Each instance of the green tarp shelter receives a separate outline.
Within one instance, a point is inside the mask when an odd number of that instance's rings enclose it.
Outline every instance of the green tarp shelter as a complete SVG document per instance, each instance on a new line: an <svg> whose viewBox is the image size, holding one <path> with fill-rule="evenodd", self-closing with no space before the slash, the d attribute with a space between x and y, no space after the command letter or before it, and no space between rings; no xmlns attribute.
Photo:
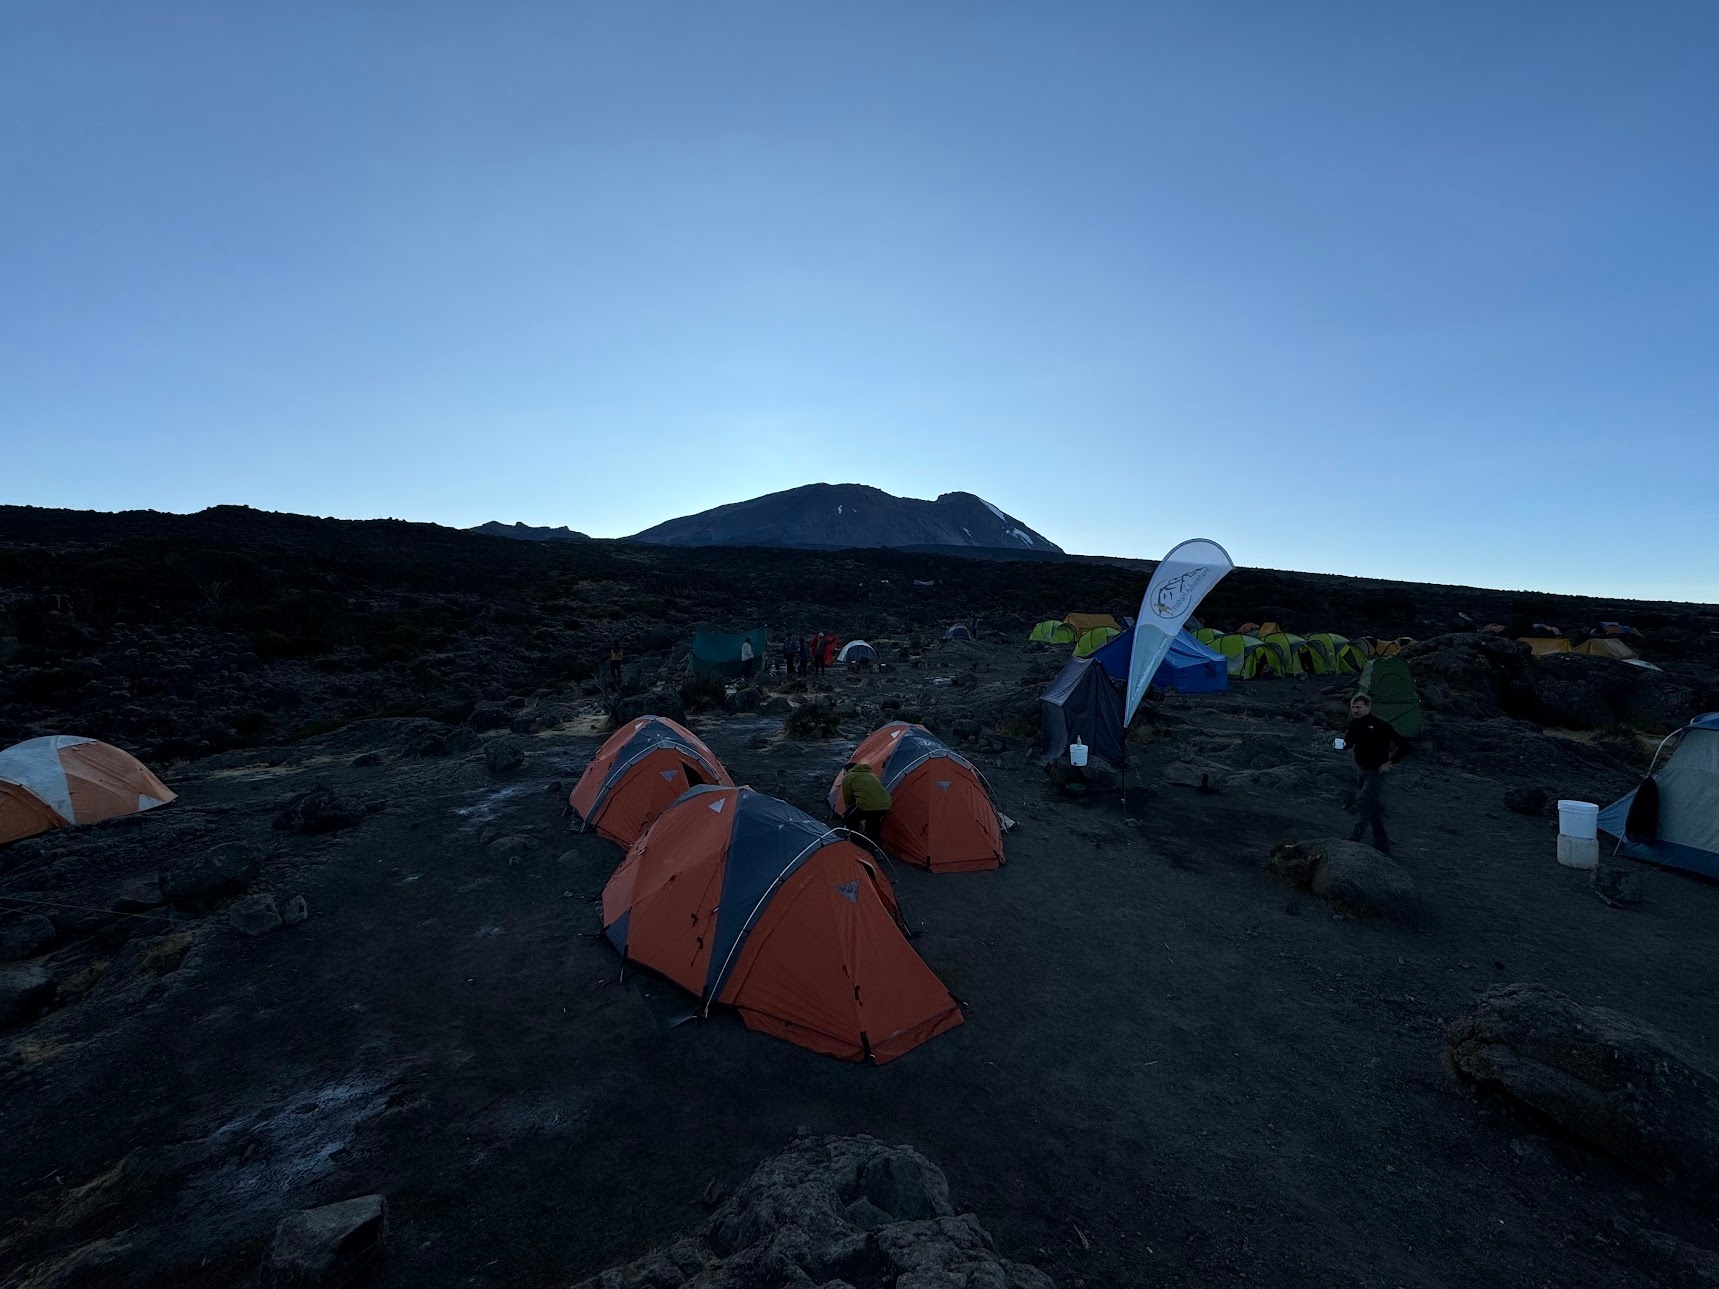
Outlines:
<svg viewBox="0 0 1719 1289"><path fill-rule="evenodd" d="M700 629L695 632L691 661L694 674L705 674L734 679L742 675L741 648L743 642L750 640L753 654L752 665L753 674L757 674L764 664L768 633L763 627L747 633L730 634Z"/></svg>
<svg viewBox="0 0 1719 1289"><path fill-rule="evenodd" d="M1420 703L1408 666L1401 658L1393 656L1369 660L1361 676L1357 691L1371 698L1373 714L1388 723L1404 738L1418 737L1425 727Z"/></svg>
<svg viewBox="0 0 1719 1289"><path fill-rule="evenodd" d="M1064 622L1056 620L1048 620L1037 623L1029 636L1029 641L1056 644L1074 644L1080 635L1075 628Z"/></svg>

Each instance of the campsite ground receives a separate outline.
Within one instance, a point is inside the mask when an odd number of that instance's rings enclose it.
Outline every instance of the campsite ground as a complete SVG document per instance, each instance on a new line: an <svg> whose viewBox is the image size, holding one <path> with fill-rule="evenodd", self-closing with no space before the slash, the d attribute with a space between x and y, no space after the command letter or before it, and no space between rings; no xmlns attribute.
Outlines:
<svg viewBox="0 0 1719 1289"><path fill-rule="evenodd" d="M562 802L601 736L601 700L574 696L517 770L497 777L481 755L407 755L425 720L372 720L280 747L243 748L174 768L174 807L29 850L3 876L5 892L105 908L124 884L208 843L246 839L270 854L255 888L306 895L309 921L253 940L213 916L96 930L56 951L57 977L107 963L87 995L0 1039L0 1192L12 1217L0 1238L9 1284L242 1284L284 1212L373 1190L389 1196L392 1230L381 1285L560 1285L623 1261L699 1222L710 1181L732 1184L802 1126L911 1142L945 1167L959 1208L977 1211L1009 1257L1038 1263L1063 1285L1629 1286L1677 1281L1658 1232L1701 1250L1719 1246L1711 1216L1454 1082L1443 1069L1444 1027L1490 984L1531 979L1638 1016L1709 1052L1719 1040L1719 887L1656 872L1638 909L1611 909L1553 860L1552 822L1504 810L1502 791L1532 781L1563 795L1606 801L1639 770L1640 751L1457 718L1390 782L1392 823L1426 910L1415 930L1340 918L1263 870L1273 843L1346 833L1342 762L1328 744L1342 695L1324 681L1272 682L1167 702L1131 773L1127 816L1114 794L1076 800L1052 792L1019 737L974 754L1016 824L1003 870L965 875L895 874L919 952L966 1006L966 1024L883 1068L844 1064L747 1031L731 1016L682 1025L688 1000L646 975L620 981L593 902L620 855L607 841L570 833ZM736 776L818 814L831 774L886 700L950 726L983 712L1001 729L1053 655L984 643L932 650L917 668L887 645L888 673L831 680L850 715L827 741L789 742L779 716L714 712L690 720ZM285 801L317 782L378 808L352 828L312 837L270 829ZM1185 756L1240 768L1217 794L1167 783L1164 767Z"/></svg>

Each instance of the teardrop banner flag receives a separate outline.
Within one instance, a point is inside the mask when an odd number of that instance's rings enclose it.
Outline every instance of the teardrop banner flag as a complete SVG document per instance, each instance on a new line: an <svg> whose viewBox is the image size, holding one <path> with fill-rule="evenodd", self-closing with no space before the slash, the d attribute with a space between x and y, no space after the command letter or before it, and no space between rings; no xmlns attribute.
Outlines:
<svg viewBox="0 0 1719 1289"><path fill-rule="evenodd" d="M1207 539L1194 539L1175 545L1158 566L1148 586L1134 630L1128 678L1124 728L1130 723L1150 682L1169 651L1172 642L1205 595L1235 566L1224 548Z"/></svg>

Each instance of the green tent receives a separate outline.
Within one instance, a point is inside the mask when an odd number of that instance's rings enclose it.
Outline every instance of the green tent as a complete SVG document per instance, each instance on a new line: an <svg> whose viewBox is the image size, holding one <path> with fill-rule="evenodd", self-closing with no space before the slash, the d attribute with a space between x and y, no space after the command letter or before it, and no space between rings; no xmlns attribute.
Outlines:
<svg viewBox="0 0 1719 1289"><path fill-rule="evenodd" d="M1280 631L1260 637L1267 655L1266 666L1280 676L1304 675L1301 655L1305 642L1302 637Z"/></svg>
<svg viewBox="0 0 1719 1289"><path fill-rule="evenodd" d="M1086 658L1122 633L1119 629L1108 627L1097 627L1083 633L1077 641L1073 653L1076 658Z"/></svg>
<svg viewBox="0 0 1719 1289"><path fill-rule="evenodd" d="M1365 656L1359 648L1340 635L1326 632L1312 634L1305 638L1303 653L1303 665L1315 675L1347 674L1361 671L1366 661Z"/></svg>
<svg viewBox="0 0 1719 1289"><path fill-rule="evenodd" d="M763 627L747 633L729 634L700 629L695 632L692 648L691 666L694 674L734 678L742 675L741 649L743 642L750 641L752 646L752 674L758 674L765 663L767 632Z"/></svg>
<svg viewBox="0 0 1719 1289"><path fill-rule="evenodd" d="M1230 634L1219 637L1209 645L1225 657L1228 674L1233 677L1251 679L1257 676L1266 657L1263 645L1259 639L1250 635Z"/></svg>
<svg viewBox="0 0 1719 1289"><path fill-rule="evenodd" d="M1202 627L1192 632L1195 639L1209 647L1215 647L1215 642L1222 637L1225 633L1215 628L1209 627Z"/></svg>
<svg viewBox="0 0 1719 1289"><path fill-rule="evenodd" d="M1404 738L1416 738L1424 728L1423 714L1408 665L1400 657L1374 657L1367 663L1359 683L1358 692L1371 698L1375 715L1388 723Z"/></svg>
<svg viewBox="0 0 1719 1289"><path fill-rule="evenodd" d="M1045 620L1036 624L1029 637L1029 641L1056 644L1072 644L1077 641L1079 633L1067 623L1057 620Z"/></svg>

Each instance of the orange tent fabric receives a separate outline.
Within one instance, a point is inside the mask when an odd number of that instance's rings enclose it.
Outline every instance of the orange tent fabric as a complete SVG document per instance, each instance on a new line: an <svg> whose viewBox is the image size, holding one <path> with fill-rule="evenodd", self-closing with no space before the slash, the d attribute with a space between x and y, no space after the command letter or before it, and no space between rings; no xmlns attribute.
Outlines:
<svg viewBox="0 0 1719 1289"><path fill-rule="evenodd" d="M79 736L55 735L27 740L0 752L0 844L70 825L93 823L154 808L177 798L152 772L127 753L108 744Z"/></svg>
<svg viewBox="0 0 1719 1289"><path fill-rule="evenodd" d="M894 804L884 819L880 837L885 851L905 862L937 873L996 869L1004 860L1001 823L983 779L974 767L919 725L894 721L869 735L849 759L870 766L891 794ZM842 770L838 770L828 796L829 807L838 817L846 813L841 790Z"/></svg>
<svg viewBox="0 0 1719 1289"><path fill-rule="evenodd" d="M623 846L630 846L675 799L691 787L708 782L731 787L733 781L723 765L701 740L672 719L646 715L629 723L605 741L570 795L569 803L587 827Z"/></svg>
<svg viewBox="0 0 1719 1289"><path fill-rule="evenodd" d="M1070 613L1062 620L1081 634L1103 626L1120 631L1122 626L1111 614Z"/></svg>
<svg viewBox="0 0 1719 1289"><path fill-rule="evenodd" d="M748 788L695 787L670 806L632 847L603 892L604 933L624 957L675 981L704 1002L735 1007L747 1026L841 1059L887 1062L963 1021L959 1005L906 941L892 888L864 850L787 803Z"/></svg>

